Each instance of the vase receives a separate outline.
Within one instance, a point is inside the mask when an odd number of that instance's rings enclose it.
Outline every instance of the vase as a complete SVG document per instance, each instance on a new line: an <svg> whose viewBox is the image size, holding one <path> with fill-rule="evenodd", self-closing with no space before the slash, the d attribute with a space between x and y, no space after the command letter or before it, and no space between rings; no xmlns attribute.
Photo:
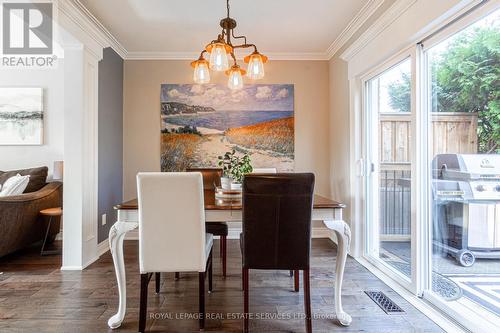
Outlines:
<svg viewBox="0 0 500 333"><path fill-rule="evenodd" d="M232 182L230 186L231 190L241 190L242 186L242 184L240 183Z"/></svg>
<svg viewBox="0 0 500 333"><path fill-rule="evenodd" d="M221 187L226 190L230 190L231 189L231 185L233 181L232 182L232 178L228 177L221 177Z"/></svg>

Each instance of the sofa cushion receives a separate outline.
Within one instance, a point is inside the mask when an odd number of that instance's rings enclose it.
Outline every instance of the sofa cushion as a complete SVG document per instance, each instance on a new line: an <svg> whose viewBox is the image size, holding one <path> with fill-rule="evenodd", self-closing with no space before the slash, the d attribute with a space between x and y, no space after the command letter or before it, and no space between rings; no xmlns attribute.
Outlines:
<svg viewBox="0 0 500 333"><path fill-rule="evenodd" d="M28 185L30 176L29 175L25 176L22 176L18 174L10 178L3 184L2 189L0 192L0 197L9 196L13 196L22 194Z"/></svg>
<svg viewBox="0 0 500 333"><path fill-rule="evenodd" d="M5 184L6 180L18 174L22 176L30 175L29 182L27 187L23 193L28 193L37 191L44 187L46 183L48 172L48 167L36 167L38 168L23 169L19 170L7 171L0 171L0 184Z"/></svg>

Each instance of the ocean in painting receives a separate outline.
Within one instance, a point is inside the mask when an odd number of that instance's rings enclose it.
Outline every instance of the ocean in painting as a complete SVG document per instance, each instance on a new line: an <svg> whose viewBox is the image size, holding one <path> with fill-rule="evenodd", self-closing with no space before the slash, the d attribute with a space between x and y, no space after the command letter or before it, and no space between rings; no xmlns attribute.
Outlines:
<svg viewBox="0 0 500 333"><path fill-rule="evenodd" d="M234 150L242 154L249 154L252 166L256 168L275 168L279 171L294 171L294 86L287 84L266 85L258 84L245 86L242 90L232 91L224 85L211 84L203 85L181 84L162 84L161 88L160 101L161 129L161 171L180 171L194 167L217 167L217 157L228 151Z"/></svg>
<svg viewBox="0 0 500 333"><path fill-rule="evenodd" d="M202 115L197 114L191 115L180 115L164 116L163 122L181 126L191 126L202 127L224 131L228 129L256 124L282 118L293 117L293 111L216 111L211 113L207 113Z"/></svg>

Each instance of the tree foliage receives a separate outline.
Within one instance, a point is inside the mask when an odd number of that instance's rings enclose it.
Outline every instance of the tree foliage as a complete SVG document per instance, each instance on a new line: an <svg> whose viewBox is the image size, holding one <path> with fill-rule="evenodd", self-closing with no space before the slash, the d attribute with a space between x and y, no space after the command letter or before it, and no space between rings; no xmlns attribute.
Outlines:
<svg viewBox="0 0 500 333"><path fill-rule="evenodd" d="M486 26L465 30L452 39L444 52L440 52L431 58L432 88L432 111L437 112L478 112L478 151L484 153L500 153L500 28L497 23L490 26ZM402 112L409 112L410 98L410 79L403 75L403 79L388 86L390 106Z"/></svg>
<svg viewBox="0 0 500 333"><path fill-rule="evenodd" d="M411 112L411 77L409 73L403 73L400 81L393 82L388 85L389 95L390 98L389 101L390 106L395 110L399 110L399 112Z"/></svg>

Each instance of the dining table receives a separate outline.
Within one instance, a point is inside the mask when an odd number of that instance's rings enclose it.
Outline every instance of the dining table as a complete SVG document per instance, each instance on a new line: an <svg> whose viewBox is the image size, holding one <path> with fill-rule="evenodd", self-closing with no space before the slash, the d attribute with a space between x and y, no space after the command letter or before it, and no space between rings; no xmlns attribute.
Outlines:
<svg viewBox="0 0 500 333"><path fill-rule="evenodd" d="M312 221L321 221L330 230L335 233L337 242L334 298L335 302L335 313L338 323L344 326L349 326L353 318L342 309L341 291L345 265L350 242L351 234L349 226L342 220L342 210L346 205L319 195L314 195L312 213ZM109 230L109 245L114 264L119 295L119 303L117 312L108 321L108 326L113 329L120 327L126 312L127 285L123 252L123 242L126 234L139 227L138 206L138 199L133 199L119 204L114 207L117 212L117 220ZM225 222L229 223L242 222L242 205L240 201L219 202L216 198L214 190L204 190L204 199L205 219L206 223L215 222Z"/></svg>

